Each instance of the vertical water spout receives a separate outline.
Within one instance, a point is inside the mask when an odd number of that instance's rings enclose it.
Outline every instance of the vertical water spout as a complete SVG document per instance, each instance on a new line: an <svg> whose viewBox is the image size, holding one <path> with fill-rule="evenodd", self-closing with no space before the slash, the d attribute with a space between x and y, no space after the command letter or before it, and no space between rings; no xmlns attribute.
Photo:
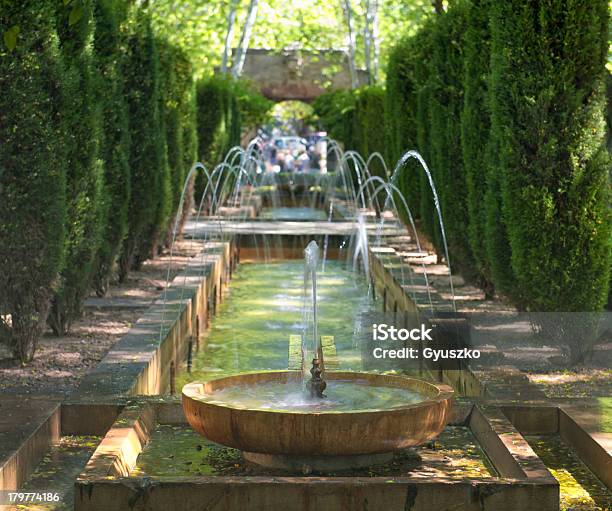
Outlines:
<svg viewBox="0 0 612 511"><path fill-rule="evenodd" d="M363 213L358 213L358 221L356 233L356 242L353 257L353 269L354 271L358 270L359 257L361 256L363 265L364 272L366 277L366 281L369 282L369 259L368 238L366 222Z"/></svg>
<svg viewBox="0 0 612 511"><path fill-rule="evenodd" d="M303 377L307 377L312 359L319 359L322 371L324 372L324 365L322 349L318 332L317 282L317 271L320 259L320 250L318 245L315 241L311 241L306 248L304 252L304 295L303 318L302 353L302 369Z"/></svg>
<svg viewBox="0 0 612 511"><path fill-rule="evenodd" d="M326 232L324 240L324 247L322 265L322 272L325 273L325 268L327 257L329 241L329 232ZM327 221L329 226L332 221L333 215L333 204L334 204L333 200L329 200L329 208L328 217Z"/></svg>
<svg viewBox="0 0 612 511"><path fill-rule="evenodd" d="M305 256L305 284L307 284L309 279L312 286L310 290L311 294L312 320L313 324L313 342L314 354L318 354L319 350L319 346L317 322L317 283L316 276L319 259L319 248L317 243L314 240L309 243L304 252Z"/></svg>
<svg viewBox="0 0 612 511"><path fill-rule="evenodd" d="M317 243L313 240L308 245L304 252L305 256L305 298L311 292L312 322L312 367L310 371L312 377L307 386L311 397L315 397L322 398L327 397L323 393L326 387L326 383L324 379L325 366L323 355L323 350L318 336L317 313L317 269L320 257L320 251ZM307 340L303 345L303 369L305 369L309 361L308 354L306 347Z"/></svg>

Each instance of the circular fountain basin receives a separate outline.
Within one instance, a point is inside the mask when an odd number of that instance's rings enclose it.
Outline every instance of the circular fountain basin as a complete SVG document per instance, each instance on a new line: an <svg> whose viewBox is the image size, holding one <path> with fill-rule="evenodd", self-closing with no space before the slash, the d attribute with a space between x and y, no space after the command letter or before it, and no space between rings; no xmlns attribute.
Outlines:
<svg viewBox="0 0 612 511"><path fill-rule="evenodd" d="M345 457L345 461L353 460L352 466L368 464L374 459L363 455L379 455L415 446L434 438L443 430L449 419L453 390L448 386L400 376L352 372L326 372L325 377L328 383L327 399L295 401L294 392L302 378L299 371L270 371L232 376L201 383L196 382L185 385L182 392L184 414L194 430L213 442L245 451L245 457L259 463L274 466L296 457L305 457L310 460L320 457ZM340 391L341 397L334 396L335 386ZM259 389L265 396L255 400ZM265 394L271 392L277 397L268 399Z"/></svg>

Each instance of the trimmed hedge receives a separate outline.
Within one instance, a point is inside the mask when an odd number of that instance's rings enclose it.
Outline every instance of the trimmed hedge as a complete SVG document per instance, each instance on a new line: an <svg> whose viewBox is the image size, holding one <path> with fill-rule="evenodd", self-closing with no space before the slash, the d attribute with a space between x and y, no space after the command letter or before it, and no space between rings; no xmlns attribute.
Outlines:
<svg viewBox="0 0 612 511"><path fill-rule="evenodd" d="M330 137L343 143L345 150L354 150L358 152L366 159L374 152L379 152L384 157L386 145L385 134L385 93L383 88L375 86L369 86L348 91L344 90L334 91L319 96L313 103L313 110L321 125L328 133ZM376 161L373 165L373 173L386 178L382 165Z"/></svg>
<svg viewBox="0 0 612 511"><path fill-rule="evenodd" d="M417 101L418 83L416 74L420 66L422 66L420 48L415 38L403 38L391 51L388 58L385 102L386 124L385 128L386 146L385 158L389 165L393 166L403 155L407 150L419 148L417 136ZM403 171L397 184L413 213L418 215L420 204L422 171L416 163L412 160L407 163L407 169Z"/></svg>
<svg viewBox="0 0 612 511"><path fill-rule="evenodd" d="M432 161L433 147L429 140L430 134L430 103L429 98L431 91L431 85L429 81L430 70L428 56L431 46L431 30L422 30L415 39L415 43L420 48L419 59L415 67L416 95L416 125L417 148L427 163ZM439 242L439 238L435 240L435 235L438 231L438 222L431 189L427 177L415 161L414 166L419 176L420 194L417 212L422 229L429 234L435 242ZM430 169L433 174L436 169Z"/></svg>
<svg viewBox="0 0 612 511"><path fill-rule="evenodd" d="M123 39L120 26L126 19L125 4L120 0L97 0L94 10L95 31L94 36L94 52L99 75L96 100L101 110L100 155L104 168L104 187L101 203L103 226L94 279L94 287L99 297L104 295L113 276L115 265L128 230L128 210L131 193L129 158L131 141L129 127L128 107L124 93L124 79L122 69L122 64L125 57Z"/></svg>
<svg viewBox="0 0 612 511"><path fill-rule="evenodd" d="M314 115L319 121L321 125L327 132L329 137L338 141L342 142L347 149L353 149L355 146L353 131L354 126L353 119L354 111L356 107L356 99L354 91L344 90L337 90L319 96L312 104Z"/></svg>
<svg viewBox="0 0 612 511"><path fill-rule="evenodd" d="M136 12L131 15L127 29L126 46L126 57L123 63L122 71L125 78L124 89L129 111L129 127L132 143L130 147L129 161L131 172L131 196L128 215L129 232L124 242L119 263L119 277L123 282L130 269L138 269L144 260L153 255L159 239L161 222L169 216L168 204L170 197L169 175L165 134L165 124L161 110L162 104L162 94L160 88L160 74L157 48L151 25L150 15L145 10L134 7Z"/></svg>
<svg viewBox="0 0 612 511"><path fill-rule="evenodd" d="M165 122L168 157L171 179L171 220L173 220L178 208L185 179L189 171L197 159L197 136L195 90L195 85L191 63L183 51L160 39L158 45L160 52L160 64L162 72L162 87L165 92L163 111ZM173 221L168 222L169 236L173 227ZM184 211L190 208L189 196L187 202L184 207Z"/></svg>
<svg viewBox="0 0 612 511"><path fill-rule="evenodd" d="M465 2L456 2L448 12L430 19L417 35L403 40L391 53L387 84L388 90L387 104L390 118L387 124L387 139L390 145L389 153L392 162L398 160L407 149L417 149L428 163L438 193L453 267L467 274L473 274L473 261L467 237L468 214L461 142L461 113L463 109L463 39L465 35L468 14ZM431 238L439 253L443 255L443 244L432 193L426 174L416 161L409 161L398 184L414 214L420 218L420 225ZM411 110L407 115L394 104Z"/></svg>
<svg viewBox="0 0 612 511"><path fill-rule="evenodd" d="M468 216L467 234L475 268L480 277L480 284L490 292L492 287L490 270L485 241L486 210L484 206L487 189L488 148L489 144L490 116L487 80L490 64L490 48L489 7L492 0L472 0L468 7L466 28L464 36L464 75L463 79L464 99L463 109L461 113L461 144L466 186L466 197Z"/></svg>
<svg viewBox="0 0 612 511"><path fill-rule="evenodd" d="M368 156L376 152L380 153L384 158L385 150L385 93L383 88L378 86L371 86L361 88L356 91L356 106L354 118L356 122L355 133L355 146L360 153ZM383 167L378 160L373 160L371 172L384 178L387 178Z"/></svg>
<svg viewBox="0 0 612 511"><path fill-rule="evenodd" d="M63 55L65 92L62 105L63 137L67 158L66 194L68 213L65 266L60 275L60 284L54 296L48 322L56 336L66 334L74 320L81 316L83 303L90 290L102 228L101 219L102 166L99 158L100 110L95 96L96 90L97 71L93 66L92 43L92 1L82 1L80 19L71 23L72 6L63 2L57 3L56 19L61 51Z"/></svg>
<svg viewBox="0 0 612 511"><path fill-rule="evenodd" d="M501 182L503 215L507 226L511 250L511 261L516 280L514 293L518 302L527 310L546 311L592 311L601 309L607 299L610 266L609 157L605 148L605 126L603 110L605 104L604 77L607 48L608 4L603 0L568 5L560 0L528 5L518 0L503 2L494 2L491 8L491 22L493 37L491 80L492 98L492 135L496 138L499 150L498 172Z"/></svg>
<svg viewBox="0 0 612 511"><path fill-rule="evenodd" d="M466 182L462 156L461 139L461 113L463 105L463 39L466 29L466 15L465 2L458 2L432 26L429 41L431 45L431 57L429 69L429 111L428 136L430 147L430 164L440 200L452 265L464 274L472 275L473 270L471 253L467 237L467 228L468 224ZM440 254L442 245L441 233L436 225L432 234ZM423 187L426 194L429 187Z"/></svg>
<svg viewBox="0 0 612 511"><path fill-rule="evenodd" d="M184 53L153 33L147 7L118 0L82 0L70 2L50 0L15 2L0 0L0 85L3 91L0 102L0 236L0 338L23 363L31 359L46 321L57 334L64 334L79 315L92 286L102 296L118 265L119 278L125 278L128 271L159 250L168 238L187 172L196 160L197 146L195 88L191 63Z"/></svg>
<svg viewBox="0 0 612 511"><path fill-rule="evenodd" d="M609 158L605 148L604 87L608 13L604 0L569 4L561 0L527 4L521 1L464 0L453 2L447 12L430 18L416 35L402 40L390 54L387 82L387 154L392 160L414 144L431 166L440 196L454 267L478 279L489 293L494 289L507 295L521 309L544 311L599 311L607 300L610 273ZM429 189L421 175L420 223L439 247ZM409 171L399 185L413 204L415 184ZM572 360L579 360L582 354L579 344L570 348Z"/></svg>
<svg viewBox="0 0 612 511"><path fill-rule="evenodd" d="M64 92L63 77L56 33L53 25L55 2L51 0L24 0L20 2L0 0L0 34L19 26L19 32L12 50L0 42L0 157L0 283L0 340L10 348L15 357L23 363L32 359L39 338L43 331L58 273L62 266L64 251L66 208L65 185L67 167L65 140L61 135L60 112Z"/></svg>
<svg viewBox="0 0 612 511"><path fill-rule="evenodd" d="M238 109L240 113L240 128L243 133L245 129L252 130L269 122L269 112L275 104L260 93L253 84L245 79L240 79L233 82L233 92L236 98Z"/></svg>
<svg viewBox="0 0 612 511"><path fill-rule="evenodd" d="M220 77L216 76L201 80L197 85L196 95L197 99L198 137L198 152L200 159L207 168L211 169L221 162L228 150L232 147L240 143L241 122L237 99L234 88L234 82L228 77ZM206 185L204 177L200 172L196 184L196 196L199 201Z"/></svg>
<svg viewBox="0 0 612 511"><path fill-rule="evenodd" d="M606 139L606 143L608 150L608 152L612 154L612 74L608 70L605 74L606 102L606 106L605 115L607 132Z"/></svg>

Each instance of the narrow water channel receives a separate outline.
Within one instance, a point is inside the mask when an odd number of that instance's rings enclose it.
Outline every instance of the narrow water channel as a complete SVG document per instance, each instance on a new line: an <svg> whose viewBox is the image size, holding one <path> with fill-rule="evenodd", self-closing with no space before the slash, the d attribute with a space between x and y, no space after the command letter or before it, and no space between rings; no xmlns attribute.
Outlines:
<svg viewBox="0 0 612 511"><path fill-rule="evenodd" d="M241 264L232 279L228 294L219 308L217 316L213 318L211 328L200 343L201 349L194 355L191 374L183 370L177 377L177 388L181 388L185 383L249 371L288 369L290 335L301 335L303 330L302 315L304 276L304 265L301 260L274 263L252 263ZM375 310L379 305L368 296L367 285L363 276L345 268L345 263L338 261L327 261L325 271L318 274L318 303L319 335L334 336L340 370L358 370L362 368L360 347L356 339L362 334L359 319L361 315Z"/></svg>

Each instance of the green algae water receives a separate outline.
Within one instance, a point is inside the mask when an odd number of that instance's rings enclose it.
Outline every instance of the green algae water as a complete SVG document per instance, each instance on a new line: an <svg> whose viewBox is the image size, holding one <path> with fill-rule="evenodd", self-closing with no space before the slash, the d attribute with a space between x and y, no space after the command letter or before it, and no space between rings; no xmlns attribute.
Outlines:
<svg viewBox="0 0 612 511"><path fill-rule="evenodd" d="M454 481L463 481L467 478L474 479L489 479L497 475L469 429L464 427L448 426L434 442L396 453L393 460L383 465L354 469L346 471L314 472L308 475L300 471L290 472L278 469L265 468L246 462L239 450L217 445L200 436L187 425L173 425L159 424L153 432L150 440L139 456L131 476L174 477L223 476L288 476L311 477L322 476L391 477L402 476L419 477L424 479L441 478Z"/></svg>
<svg viewBox="0 0 612 511"><path fill-rule="evenodd" d="M547 436L526 436L525 438L536 453L559 483L560 487L560 511L609 511L612 507L612 494L604 485L583 463L572 449L557 435Z"/></svg>
<svg viewBox="0 0 612 511"><path fill-rule="evenodd" d="M59 493L59 502L40 503L32 502L25 504L5 507L7 511L70 511L74 509L74 480L83 469L100 442L102 437L90 436L63 436L57 445L51 446L33 472L19 490L23 493L43 493L50 492Z"/></svg>
<svg viewBox="0 0 612 511"><path fill-rule="evenodd" d="M284 370L288 368L290 336L303 334L302 315L304 280L304 264L302 260L273 263L240 264L230 283L229 292L212 321L211 328L201 340L199 353L194 354L191 374L183 370L177 377L177 389L192 381L201 381L251 371ZM334 336L340 370L362 370L361 349L356 339L362 334L359 318L363 315L376 310L375 302L368 296L365 278L345 268L343 262L327 260L325 272L318 272L318 331L321 336Z"/></svg>
<svg viewBox="0 0 612 511"><path fill-rule="evenodd" d="M292 221L326 221L327 219L326 212L317 208L303 207L278 207L276 208L263 208L259 215L259 219L269 220Z"/></svg>
<svg viewBox="0 0 612 511"><path fill-rule="evenodd" d="M311 398L305 391L301 382L290 382L286 383L272 382L264 382L252 385L237 385L224 388L210 394L213 402L218 402L237 408L306 413L331 411L336 412L361 411L391 409L420 402L426 399L423 395L406 389L382 386L374 386L364 380L331 380L327 382L326 398Z"/></svg>

